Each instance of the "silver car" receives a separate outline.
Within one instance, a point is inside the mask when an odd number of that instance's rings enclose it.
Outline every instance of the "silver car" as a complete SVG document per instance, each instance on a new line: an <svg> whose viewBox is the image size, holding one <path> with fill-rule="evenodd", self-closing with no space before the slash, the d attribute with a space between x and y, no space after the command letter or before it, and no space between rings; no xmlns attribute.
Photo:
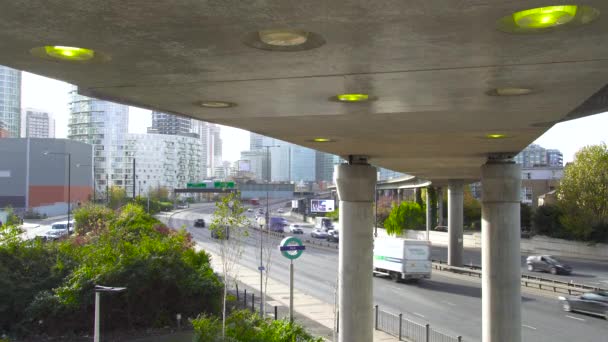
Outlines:
<svg viewBox="0 0 608 342"><path fill-rule="evenodd" d="M319 238L326 239L328 236L327 230L326 232L325 230L318 228L314 228L311 233L311 237L315 238Z"/></svg>
<svg viewBox="0 0 608 342"><path fill-rule="evenodd" d="M600 316L608 320L608 292L600 291L591 292L585 293L577 297L572 297L568 298L564 297L559 297L563 310L567 312L580 312Z"/></svg>
<svg viewBox="0 0 608 342"><path fill-rule="evenodd" d="M290 224L289 227L289 232L293 234L302 234L304 233L301 225L297 224Z"/></svg>

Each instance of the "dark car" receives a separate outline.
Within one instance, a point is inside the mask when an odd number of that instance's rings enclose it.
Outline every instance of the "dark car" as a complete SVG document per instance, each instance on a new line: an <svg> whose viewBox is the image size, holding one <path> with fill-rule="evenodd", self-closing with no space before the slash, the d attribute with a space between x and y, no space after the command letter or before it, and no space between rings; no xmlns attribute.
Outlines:
<svg viewBox="0 0 608 342"><path fill-rule="evenodd" d="M542 271L549 272L552 274L570 274L573 268L554 257L549 255L543 255L541 256L529 256L526 261L528 271Z"/></svg>
<svg viewBox="0 0 608 342"><path fill-rule="evenodd" d="M335 230L329 230L328 233L327 237L327 241L332 242L339 242L339 231L334 229Z"/></svg>
<svg viewBox="0 0 608 342"><path fill-rule="evenodd" d="M448 232L448 227L446 226L437 226L433 229L436 231L443 232Z"/></svg>
<svg viewBox="0 0 608 342"><path fill-rule="evenodd" d="M228 227L226 227L223 234L222 233L222 232L215 229L211 229L211 237L215 239L229 239L230 231Z"/></svg>
<svg viewBox="0 0 608 342"><path fill-rule="evenodd" d="M567 298L563 297L559 297L564 311L568 312L572 311L596 315L600 316L608 320L608 292L600 291L591 292L585 293L577 297L573 297Z"/></svg>
<svg viewBox="0 0 608 342"><path fill-rule="evenodd" d="M203 219L196 219L194 222L194 227L199 227L204 228L205 226L205 220Z"/></svg>

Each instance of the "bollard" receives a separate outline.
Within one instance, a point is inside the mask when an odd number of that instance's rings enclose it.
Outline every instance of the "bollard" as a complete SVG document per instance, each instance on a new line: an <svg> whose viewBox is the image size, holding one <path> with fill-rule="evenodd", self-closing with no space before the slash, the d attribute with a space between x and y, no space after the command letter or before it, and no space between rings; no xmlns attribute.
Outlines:
<svg viewBox="0 0 608 342"><path fill-rule="evenodd" d="M401 341L402 341L402 318L403 314L401 312L399 315L399 325L398 340Z"/></svg>
<svg viewBox="0 0 608 342"><path fill-rule="evenodd" d="M277 320L278 320L278 307L276 306L274 306L274 319Z"/></svg>
<svg viewBox="0 0 608 342"><path fill-rule="evenodd" d="M255 308L254 303L255 299L254 297L254 293L252 293L251 296L252 300L251 301L251 308L252 312L255 312Z"/></svg>
<svg viewBox="0 0 608 342"><path fill-rule="evenodd" d="M336 314L336 333L339 333L339 311L337 311Z"/></svg>
<svg viewBox="0 0 608 342"><path fill-rule="evenodd" d="M427 323L425 326L425 337L426 335L425 340L426 342L430 342L430 324Z"/></svg>
<svg viewBox="0 0 608 342"><path fill-rule="evenodd" d="M378 318L379 312L378 305L375 305L375 330L378 330Z"/></svg>

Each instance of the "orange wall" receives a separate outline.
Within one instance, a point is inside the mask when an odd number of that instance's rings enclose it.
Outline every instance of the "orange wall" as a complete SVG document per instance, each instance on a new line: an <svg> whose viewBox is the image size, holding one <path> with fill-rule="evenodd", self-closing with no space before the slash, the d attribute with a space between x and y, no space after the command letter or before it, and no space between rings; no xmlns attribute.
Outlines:
<svg viewBox="0 0 608 342"><path fill-rule="evenodd" d="M30 186L29 191L29 206L34 207L46 205L51 205L58 202L67 202L68 192L66 186ZM84 186L71 186L70 194L72 203L81 202L83 203L89 200L92 195L92 187Z"/></svg>

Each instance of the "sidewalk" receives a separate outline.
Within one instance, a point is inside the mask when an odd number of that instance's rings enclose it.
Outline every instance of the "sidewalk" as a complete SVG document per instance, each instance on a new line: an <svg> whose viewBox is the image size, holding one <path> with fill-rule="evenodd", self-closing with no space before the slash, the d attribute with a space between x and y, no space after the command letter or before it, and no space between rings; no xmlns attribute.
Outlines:
<svg viewBox="0 0 608 342"><path fill-rule="evenodd" d="M331 341L333 337L334 319L334 306L294 289L294 312L296 315L296 320L308 327L303 321L310 320L320 326L321 329L313 329L314 333ZM281 283L271 278L268 281L267 294L265 300L267 302L273 301L279 305L287 308L289 305L289 285ZM257 270L253 270L237 265L236 270L238 273L238 281L251 288L255 289L259 289L260 274ZM396 341L399 339L380 331L374 330L374 341ZM219 255L207 251L212 257L212 266L217 272L221 272L221 260ZM303 320L299 317L305 318Z"/></svg>

